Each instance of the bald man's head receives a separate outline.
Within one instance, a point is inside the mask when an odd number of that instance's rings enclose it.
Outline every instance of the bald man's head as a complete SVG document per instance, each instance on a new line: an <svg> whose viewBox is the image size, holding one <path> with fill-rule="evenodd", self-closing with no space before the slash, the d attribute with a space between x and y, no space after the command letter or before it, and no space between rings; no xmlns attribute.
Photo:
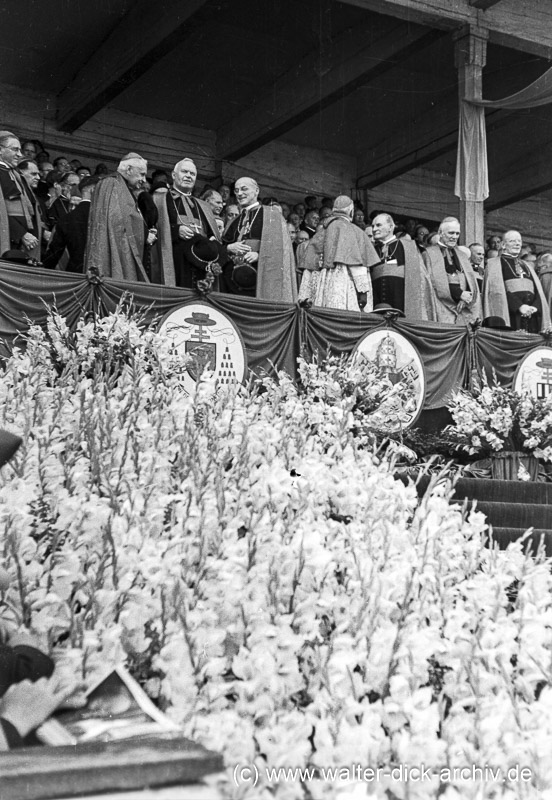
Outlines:
<svg viewBox="0 0 552 800"><path fill-rule="evenodd" d="M237 201L241 208L246 208L256 202L257 202L259 193L259 187L257 183L254 179L247 177L243 177L238 179L235 183L234 193L236 197Z"/></svg>

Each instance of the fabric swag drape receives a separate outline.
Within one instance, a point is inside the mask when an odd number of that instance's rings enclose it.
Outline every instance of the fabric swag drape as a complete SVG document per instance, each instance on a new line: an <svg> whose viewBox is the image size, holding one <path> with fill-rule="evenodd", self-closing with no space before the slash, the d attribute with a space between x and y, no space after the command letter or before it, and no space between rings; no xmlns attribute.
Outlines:
<svg viewBox="0 0 552 800"><path fill-rule="evenodd" d="M527 87L508 97L493 101L474 99L465 99L461 104L455 187L455 195L464 201L484 201L489 195L487 150L485 120L485 109L525 109L545 105L552 102L552 67Z"/></svg>

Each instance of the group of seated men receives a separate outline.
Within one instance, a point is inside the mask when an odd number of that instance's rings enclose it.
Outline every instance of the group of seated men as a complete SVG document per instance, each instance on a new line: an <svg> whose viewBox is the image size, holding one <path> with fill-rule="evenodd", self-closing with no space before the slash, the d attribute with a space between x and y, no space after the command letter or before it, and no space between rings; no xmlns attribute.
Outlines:
<svg viewBox="0 0 552 800"><path fill-rule="evenodd" d="M398 235L393 218L385 212L377 213L366 227L353 200L344 194L319 208L306 208L298 227L295 212L274 200L261 204L258 183L251 177L240 177L234 184L233 193L209 190L200 199L196 191L197 169L192 159L184 158L175 165L171 177L161 172L148 192L147 161L134 152L124 156L114 174L81 176L70 172L60 176L61 189L47 207L55 210L53 229L44 237L44 213L35 190L41 175L36 162L22 158L21 142L11 131L0 133L0 254L22 252L50 269L57 266L75 272L92 271L118 280L150 282L173 286L227 292L248 297L364 312L394 310L411 319L463 325L480 319L485 325L535 332L549 328L552 293L552 264L538 276L530 260L521 259L522 241L519 232L507 231L495 256L488 259L483 274L475 256L478 246L459 247L460 227L457 218L445 217L436 236L422 241ZM70 203L77 194L79 203Z"/></svg>

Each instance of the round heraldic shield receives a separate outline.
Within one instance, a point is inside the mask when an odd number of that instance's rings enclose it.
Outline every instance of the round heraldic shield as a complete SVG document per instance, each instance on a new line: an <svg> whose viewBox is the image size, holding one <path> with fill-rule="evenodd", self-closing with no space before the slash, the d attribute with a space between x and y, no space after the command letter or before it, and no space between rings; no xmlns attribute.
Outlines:
<svg viewBox="0 0 552 800"><path fill-rule="evenodd" d="M366 369L367 376L371 374L373 382L380 383L383 387L379 394L380 400L375 409L367 414L368 420L374 427L386 433L396 433L409 428L415 423L423 407L426 389L426 382L423 364L416 348L401 334L391 328L378 329L366 334L357 344L353 352L353 357L360 366Z"/></svg>
<svg viewBox="0 0 552 800"><path fill-rule="evenodd" d="M246 353L244 344L240 333L232 321L224 314L206 303L192 302L176 308L164 317L160 325L159 332L167 336L171 342L171 355L187 357L188 361L183 380L183 388L188 393L193 393L197 381L205 369L212 370L219 386L226 386L230 387L243 382L246 370Z"/></svg>
<svg viewBox="0 0 552 800"><path fill-rule="evenodd" d="M532 350L523 358L518 367L513 380L513 390L519 393L528 393L537 399L545 400L552 392L552 348L541 346Z"/></svg>

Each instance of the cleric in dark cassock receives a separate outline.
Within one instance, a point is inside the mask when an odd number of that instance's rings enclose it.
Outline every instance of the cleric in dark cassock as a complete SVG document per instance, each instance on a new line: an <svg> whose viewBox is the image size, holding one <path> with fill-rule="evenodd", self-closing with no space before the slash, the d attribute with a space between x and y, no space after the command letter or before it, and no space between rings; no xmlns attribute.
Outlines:
<svg viewBox="0 0 552 800"><path fill-rule="evenodd" d="M467 325L482 317L481 299L476 277L471 264L469 255L458 246L460 234L460 222L454 217L445 217L439 228L439 243L426 248L423 257L435 292L436 312L435 321L448 324Z"/></svg>
<svg viewBox="0 0 552 800"><path fill-rule="evenodd" d="M374 311L384 311L388 309L396 309L403 312L407 319L434 320L436 315L434 293L427 273L416 243L407 239L397 239L394 234L394 219L388 214L384 213L376 216L372 223L375 248L380 260L372 267L371 274L373 294Z"/></svg>
<svg viewBox="0 0 552 800"><path fill-rule="evenodd" d="M292 245L283 215L278 209L258 203L259 187L255 180L244 176L235 182L235 195L241 210L239 217L234 220L223 235L221 259L224 286L227 292L262 299L294 303L297 299L297 283Z"/></svg>
<svg viewBox="0 0 552 800"><path fill-rule="evenodd" d="M159 212L157 227L158 235L157 245L152 252L152 281L168 285L176 285L183 288L195 288L198 280L205 278L205 271L197 267L198 262L191 254L191 247L197 242L204 249L204 239L220 242L220 233L211 207L205 202L191 195L197 179L197 170L193 161L185 157L175 165L172 175L174 185L170 190L164 185L155 187L153 196Z"/></svg>
<svg viewBox="0 0 552 800"><path fill-rule="evenodd" d="M144 250L147 234L147 230L143 217L138 208L133 190L141 189L145 183L147 162L135 153L130 153L121 160L116 174L105 177L98 185L92 201L88 229L88 238L85 263L86 269L95 269L101 274L118 280L139 281L149 282L143 263Z"/></svg>
<svg viewBox="0 0 552 800"><path fill-rule="evenodd" d="M489 327L508 327L514 330L523 330L530 333L538 333L551 327L549 306L540 282L531 264L518 258L522 247L522 238L519 232L512 230L503 235L502 254L496 258L489 259L486 267L483 292L484 316L484 324Z"/></svg>

